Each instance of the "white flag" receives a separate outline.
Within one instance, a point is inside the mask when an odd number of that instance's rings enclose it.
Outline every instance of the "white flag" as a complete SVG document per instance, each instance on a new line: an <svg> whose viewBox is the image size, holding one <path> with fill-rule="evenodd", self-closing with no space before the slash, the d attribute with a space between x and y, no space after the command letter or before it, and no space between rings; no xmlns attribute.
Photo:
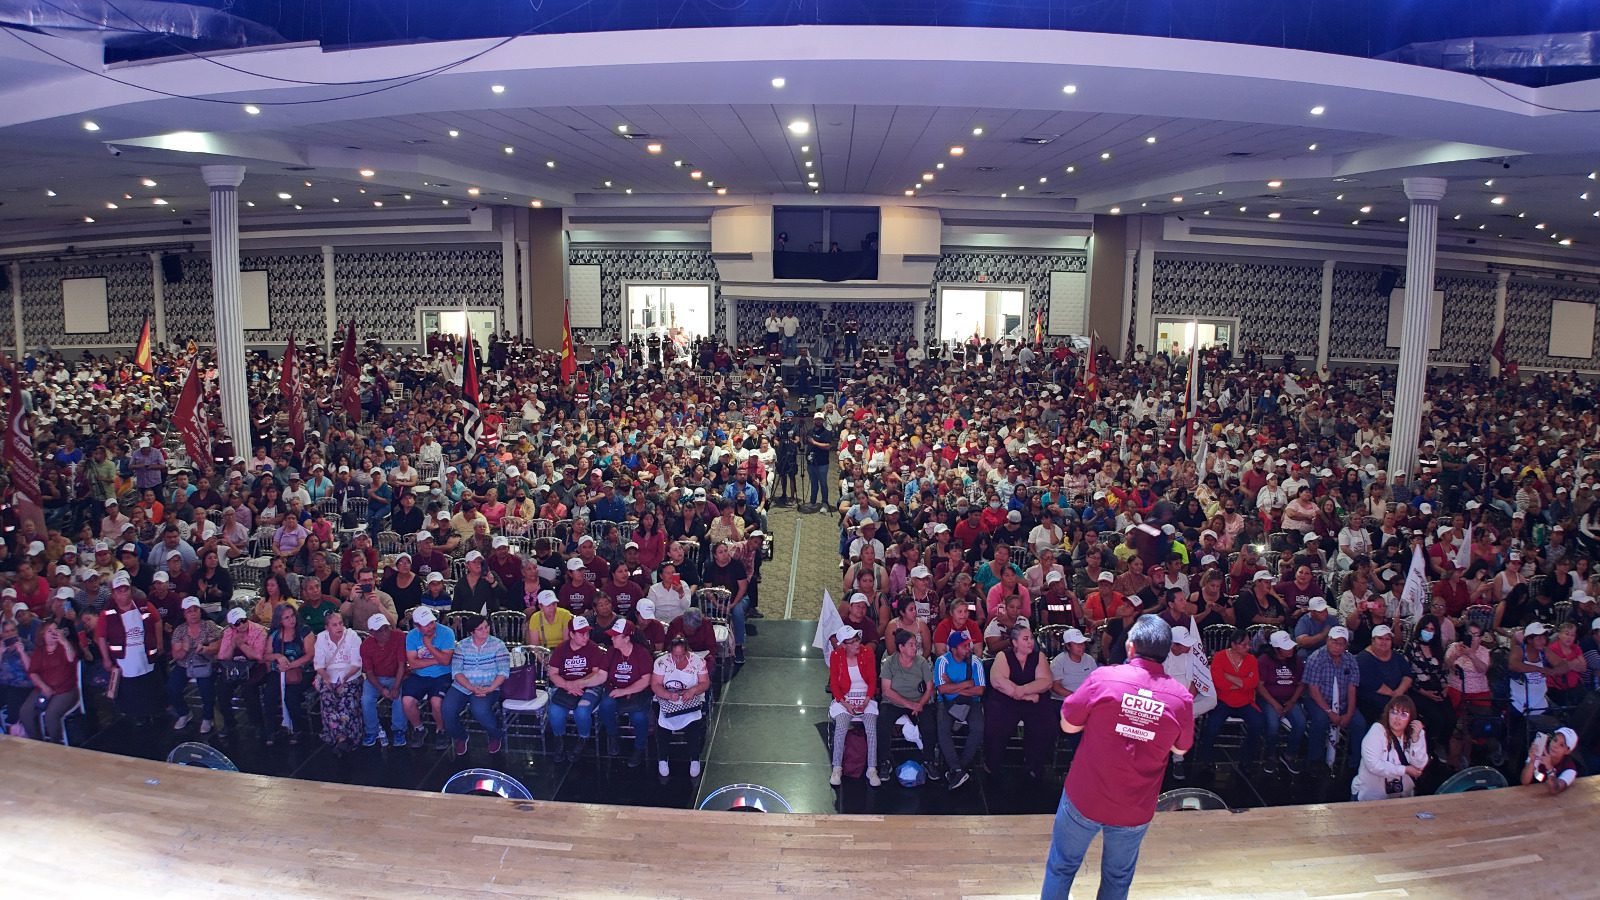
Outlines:
<svg viewBox="0 0 1600 900"><path fill-rule="evenodd" d="M1413 549L1413 556L1401 596L1401 606L1403 610L1418 611L1423 610L1426 591L1426 569L1421 545L1415 545Z"/></svg>
<svg viewBox="0 0 1600 900"><path fill-rule="evenodd" d="M1284 392L1290 396L1295 397L1305 396L1306 392L1304 388L1300 386L1296 378L1292 375L1286 374L1284 377Z"/></svg>
<svg viewBox="0 0 1600 900"><path fill-rule="evenodd" d="M1455 567L1464 570L1470 567L1472 554L1471 550L1473 538L1473 525L1469 524L1464 537L1457 550L1454 561Z"/></svg>
<svg viewBox="0 0 1600 900"><path fill-rule="evenodd" d="M830 642L834 634L844 623L829 592L825 590L815 636L812 645L826 653L831 652Z"/></svg>

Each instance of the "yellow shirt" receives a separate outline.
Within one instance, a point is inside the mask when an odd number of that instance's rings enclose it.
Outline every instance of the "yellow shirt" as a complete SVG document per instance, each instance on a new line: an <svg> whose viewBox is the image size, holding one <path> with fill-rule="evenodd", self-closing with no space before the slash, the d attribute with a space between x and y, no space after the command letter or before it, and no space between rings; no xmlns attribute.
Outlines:
<svg viewBox="0 0 1600 900"><path fill-rule="evenodd" d="M570 611L557 606L554 621L548 620L538 608L529 611L529 626L530 636L534 644L551 648L557 647L564 640L573 615Z"/></svg>

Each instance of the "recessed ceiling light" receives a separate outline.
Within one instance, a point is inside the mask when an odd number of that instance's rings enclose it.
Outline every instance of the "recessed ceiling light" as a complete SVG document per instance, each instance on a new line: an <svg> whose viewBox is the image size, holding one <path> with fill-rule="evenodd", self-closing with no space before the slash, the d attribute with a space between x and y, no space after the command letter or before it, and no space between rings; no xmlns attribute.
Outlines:
<svg viewBox="0 0 1600 900"><path fill-rule="evenodd" d="M408 201L412 200L412 195L410 194L404 194L402 198Z"/></svg>
<svg viewBox="0 0 1600 900"><path fill-rule="evenodd" d="M456 129L450 129L448 132L448 136L452 138L459 138L460 134L460 131Z"/></svg>
<svg viewBox="0 0 1600 900"><path fill-rule="evenodd" d="M82 123L83 130L92 132L96 132L100 130L100 126L95 122L91 120L87 120Z"/></svg>
<svg viewBox="0 0 1600 900"><path fill-rule="evenodd" d="M1503 205L1506 201L1506 197L1502 196L1498 196L1491 198L1490 203L1496 205Z"/></svg>
<svg viewBox="0 0 1600 900"><path fill-rule="evenodd" d="M47 189L45 193L47 197L56 197L57 193L53 190Z"/></svg>
<svg viewBox="0 0 1600 900"><path fill-rule="evenodd" d="M1571 238L1564 238L1558 241L1558 243L1563 246L1571 246L1573 242Z"/></svg>
<svg viewBox="0 0 1600 900"><path fill-rule="evenodd" d="M1373 208L1369 205L1360 207L1360 212L1363 214L1370 214Z"/></svg>
<svg viewBox="0 0 1600 900"><path fill-rule="evenodd" d="M340 198L336 197L332 197L334 198L331 198L331 202L337 204L341 202Z"/></svg>
<svg viewBox="0 0 1600 900"><path fill-rule="evenodd" d="M285 192L279 192L277 195L278 199L283 200L288 200L292 199L292 194Z"/></svg>
<svg viewBox="0 0 1600 900"><path fill-rule="evenodd" d="M444 206L449 206L451 202L447 199L443 199L440 203Z"/></svg>
<svg viewBox="0 0 1600 900"><path fill-rule="evenodd" d="M293 208L296 210L303 210L303 206L299 204L295 204Z"/></svg>
<svg viewBox="0 0 1600 900"><path fill-rule="evenodd" d="M631 195L634 191L630 188L626 188L628 189L625 189L625 194Z"/></svg>
<svg viewBox="0 0 1600 900"><path fill-rule="evenodd" d="M515 151L513 146L507 146L503 147L503 152L508 155L514 154Z"/></svg>
<svg viewBox="0 0 1600 900"><path fill-rule="evenodd" d="M1003 192L999 195L1001 199L1005 199L1008 198L1008 193L1004 192Z"/></svg>
<svg viewBox="0 0 1600 900"><path fill-rule="evenodd" d="M1534 226L1539 230L1543 230L1548 226L1544 223L1539 223Z"/></svg>
<svg viewBox="0 0 1600 900"><path fill-rule="evenodd" d="M467 191L468 194L475 197L481 195L481 188L474 186L468 188Z"/></svg>
<svg viewBox="0 0 1600 900"><path fill-rule="evenodd" d="M168 205L168 201L162 198L153 198L152 203L155 205L160 206L164 206Z"/></svg>
<svg viewBox="0 0 1600 900"><path fill-rule="evenodd" d="M1589 200L1589 192L1585 191L1580 194L1580 199L1585 200Z"/></svg>
<svg viewBox="0 0 1600 900"><path fill-rule="evenodd" d="M972 136L981 136L984 134L984 130L981 126L972 128Z"/></svg>
<svg viewBox="0 0 1600 900"><path fill-rule="evenodd" d="M374 207L382 208L384 205L383 201L379 200L374 200L373 203Z"/></svg>
<svg viewBox="0 0 1600 900"><path fill-rule="evenodd" d="M1281 213L1277 211L1272 212L1268 213L1267 218L1275 220L1281 218Z"/></svg>
<svg viewBox="0 0 1600 900"><path fill-rule="evenodd" d="M602 183L605 188L610 188L613 186L613 182L611 180L607 180Z"/></svg>
<svg viewBox="0 0 1600 900"><path fill-rule="evenodd" d="M804 161L804 168L813 168L813 161L809 160Z"/></svg>
<svg viewBox="0 0 1600 900"><path fill-rule="evenodd" d="M728 191L727 187L718 187L715 192L719 195L726 195Z"/></svg>
<svg viewBox="0 0 1600 900"><path fill-rule="evenodd" d="M1320 209L1314 209L1311 214L1315 216L1320 214Z"/></svg>
<svg viewBox="0 0 1600 900"><path fill-rule="evenodd" d="M1595 171L1591 171L1586 177L1590 180L1595 180L1597 174Z"/></svg>
<svg viewBox="0 0 1600 900"><path fill-rule="evenodd" d="M122 197L126 200L132 200L133 196L128 193L124 193Z"/></svg>
<svg viewBox="0 0 1600 900"><path fill-rule="evenodd" d="M256 204L252 201L247 201L246 204L247 207L254 208Z"/></svg>
<svg viewBox="0 0 1600 900"><path fill-rule="evenodd" d="M506 89L504 85L496 84L491 86L491 92L498 95L505 93Z"/></svg>
<svg viewBox="0 0 1600 900"><path fill-rule="evenodd" d="M809 153L811 148L810 145L802 145L799 150L803 153Z"/></svg>
<svg viewBox="0 0 1600 900"><path fill-rule="evenodd" d="M1308 151L1316 151L1318 148L1318 144L1314 143L1308 145Z"/></svg>
<svg viewBox="0 0 1600 900"><path fill-rule="evenodd" d="M915 191L911 189L904 190L904 195L908 197L915 195Z"/></svg>
<svg viewBox="0 0 1600 900"><path fill-rule="evenodd" d="M1458 221L1462 219L1463 215L1458 213L1453 216L1453 220Z"/></svg>
<svg viewBox="0 0 1600 900"><path fill-rule="evenodd" d="M140 181L142 185L147 188L152 188L157 186L157 182L154 180L149 178L145 178Z"/></svg>
<svg viewBox="0 0 1600 900"><path fill-rule="evenodd" d="M1069 174L1075 173L1075 166L1070 165L1065 167L1065 172Z"/></svg>
<svg viewBox="0 0 1600 900"><path fill-rule="evenodd" d="M1205 215L1209 216L1211 214L1211 210L1207 209L1208 210L1204 210L1202 214Z"/></svg>
<svg viewBox="0 0 1600 900"><path fill-rule="evenodd" d="M261 108L253 104L247 104L242 108L248 115L255 116L261 113Z"/></svg>
<svg viewBox="0 0 1600 900"><path fill-rule="evenodd" d="M552 169L556 167L556 162L553 160L547 160L546 164L547 168Z"/></svg>
<svg viewBox="0 0 1600 900"><path fill-rule="evenodd" d="M1267 182L1267 187L1274 189L1280 188L1283 186L1283 182L1280 180L1271 180Z"/></svg>
<svg viewBox="0 0 1600 900"><path fill-rule="evenodd" d="M534 208L542 208L542 200L536 199L530 200L530 206Z"/></svg>
<svg viewBox="0 0 1600 900"><path fill-rule="evenodd" d="M1067 84L1062 87L1062 92L1069 95L1075 94L1077 91L1077 86L1074 84Z"/></svg>
<svg viewBox="0 0 1600 900"><path fill-rule="evenodd" d="M789 123L787 127L790 132L795 135L804 135L810 132L810 124L803 120L796 120Z"/></svg>
<svg viewBox="0 0 1600 900"><path fill-rule="evenodd" d="M1344 194L1338 194L1335 199L1338 201L1343 201L1345 196Z"/></svg>
<svg viewBox="0 0 1600 900"><path fill-rule="evenodd" d="M930 172L926 172L922 174L922 180L926 182L934 180L934 173Z"/></svg>
<svg viewBox="0 0 1600 900"><path fill-rule="evenodd" d="M617 131L622 134L627 134L629 131L629 126L626 124L619 124L616 128Z"/></svg>
<svg viewBox="0 0 1600 900"><path fill-rule="evenodd" d="M951 146L948 153L953 156L960 156L964 154L964 147L960 146Z"/></svg>
<svg viewBox="0 0 1600 900"><path fill-rule="evenodd" d="M703 177L703 172L698 169L694 169L689 174L692 180L701 180Z"/></svg>
<svg viewBox="0 0 1600 900"><path fill-rule="evenodd" d="M673 160L673 167L682 167L684 163L682 160Z"/></svg>
<svg viewBox="0 0 1600 900"><path fill-rule="evenodd" d="M360 175L365 178L370 178L375 176L375 171L370 169L362 169L358 171Z"/></svg>
<svg viewBox="0 0 1600 900"><path fill-rule="evenodd" d="M663 148L660 143L651 143L646 145L647 152L651 154L657 154L661 153Z"/></svg>
<svg viewBox="0 0 1600 900"><path fill-rule="evenodd" d="M1152 135L1146 137L1145 142L1148 144L1156 144L1157 140L1156 136Z"/></svg>
<svg viewBox="0 0 1600 900"><path fill-rule="evenodd" d="M1484 230L1486 229L1486 225L1482 224L1478 225L1478 230Z"/></svg>
<svg viewBox="0 0 1600 900"><path fill-rule="evenodd" d="M1180 195L1171 197L1171 202L1176 203L1183 203L1184 197Z"/></svg>
<svg viewBox="0 0 1600 900"><path fill-rule="evenodd" d="M89 216L83 216L83 222L92 224L96 221L93 217Z"/></svg>
<svg viewBox="0 0 1600 900"><path fill-rule="evenodd" d="M367 193L366 189L364 188L358 188L358 193L363 195Z"/></svg>
<svg viewBox="0 0 1600 900"><path fill-rule="evenodd" d="M786 79L780 76L772 78L770 82L771 86L775 89L783 89L786 85Z"/></svg>
<svg viewBox="0 0 1600 900"><path fill-rule="evenodd" d="M945 163L941 162L935 164L935 170L943 170L945 167Z"/></svg>
<svg viewBox="0 0 1600 900"><path fill-rule="evenodd" d="M1525 218L1526 216L1526 212L1519 212L1517 215L1518 218Z"/></svg>
<svg viewBox="0 0 1600 900"><path fill-rule="evenodd" d="M923 183L919 182L914 185L915 190L916 189L920 189L919 190L924 186Z"/></svg>
<svg viewBox="0 0 1600 900"><path fill-rule="evenodd" d="M1401 216L1398 220L1399 223L1404 223L1408 220L1406 216Z"/></svg>
<svg viewBox="0 0 1600 900"><path fill-rule="evenodd" d="M1021 184L1017 185L1017 190L1021 191L1025 191L1026 187L1025 185Z"/></svg>
<svg viewBox="0 0 1600 900"><path fill-rule="evenodd" d="M1100 154L1100 159L1104 161L1105 160L1111 160L1111 154L1108 150Z"/></svg>
<svg viewBox="0 0 1600 900"><path fill-rule="evenodd" d="M820 187L820 182L813 180L807 182L807 186L813 189L816 189Z"/></svg>
<svg viewBox="0 0 1600 900"><path fill-rule="evenodd" d="M1109 211L1110 214L1116 215L1121 213L1120 207L1112 207Z"/></svg>
<svg viewBox="0 0 1600 900"><path fill-rule="evenodd" d="M1047 183L1047 176L1041 176L1038 180L1040 184Z"/></svg>
<svg viewBox="0 0 1600 900"><path fill-rule="evenodd" d="M1495 179L1489 178L1483 182L1484 186L1488 187L1492 187L1494 183Z"/></svg>
<svg viewBox="0 0 1600 900"><path fill-rule="evenodd" d="M1312 116L1320 116L1324 114L1326 110L1323 105L1315 105L1309 111Z"/></svg>
<svg viewBox="0 0 1600 900"><path fill-rule="evenodd" d="M1359 220L1353 220L1349 223L1353 226L1359 225Z"/></svg>

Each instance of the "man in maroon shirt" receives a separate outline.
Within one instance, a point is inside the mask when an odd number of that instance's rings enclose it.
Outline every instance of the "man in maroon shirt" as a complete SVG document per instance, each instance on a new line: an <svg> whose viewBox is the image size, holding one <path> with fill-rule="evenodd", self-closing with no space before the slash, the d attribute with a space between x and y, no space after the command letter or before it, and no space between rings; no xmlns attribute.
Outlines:
<svg viewBox="0 0 1600 900"><path fill-rule="evenodd" d="M576 615L587 614L592 607L597 590L589 578L589 572L581 559L574 557L566 562L568 577L555 591L560 606Z"/></svg>
<svg viewBox="0 0 1600 900"><path fill-rule="evenodd" d="M1193 744L1194 729L1191 694L1164 672L1163 664L1171 649L1172 629L1156 615L1142 615L1129 630L1126 645L1128 664L1098 667L1062 704L1062 731L1083 734L1076 764L1069 769L1056 818L1041 896L1047 900L1065 900L1087 848L1097 833L1104 833L1099 898L1126 898L1131 884L1142 839L1150 823L1169 755L1185 755Z"/></svg>
<svg viewBox="0 0 1600 900"><path fill-rule="evenodd" d="M643 598L647 592L647 587L632 579L626 567L618 566L611 571L611 576L600 585L599 591L611 599L613 608L618 617L624 619L630 618L637 602Z"/></svg>
<svg viewBox="0 0 1600 900"><path fill-rule="evenodd" d="M492 540L492 550L486 561L488 567L500 580L503 585L520 584L522 579L522 559L511 552L508 539L504 536L495 536Z"/></svg>

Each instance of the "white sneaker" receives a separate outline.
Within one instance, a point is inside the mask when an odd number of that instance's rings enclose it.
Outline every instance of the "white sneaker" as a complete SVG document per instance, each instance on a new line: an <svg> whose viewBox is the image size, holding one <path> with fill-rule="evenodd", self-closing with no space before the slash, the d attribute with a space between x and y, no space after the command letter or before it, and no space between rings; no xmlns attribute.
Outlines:
<svg viewBox="0 0 1600 900"><path fill-rule="evenodd" d="M201 735L209 734L213 728L213 722L209 719L203 719L200 724L199 731Z"/></svg>
<svg viewBox="0 0 1600 900"><path fill-rule="evenodd" d="M670 773L669 765L667 760L658 760L658 772L660 776L664 778L669 777Z"/></svg>
<svg viewBox="0 0 1600 900"><path fill-rule="evenodd" d="M841 785L843 776L842 767L836 766L832 768L830 779L830 785L837 787Z"/></svg>
<svg viewBox="0 0 1600 900"><path fill-rule="evenodd" d="M701 763L697 760L690 762L689 769L689 776L692 778L699 778L701 771Z"/></svg>
<svg viewBox="0 0 1600 900"><path fill-rule="evenodd" d="M868 767L866 771L866 779L870 786L875 787L881 786L881 780L878 772L875 767Z"/></svg>
<svg viewBox="0 0 1600 900"><path fill-rule="evenodd" d="M173 723L173 731L183 731L189 724L193 717L191 713L186 713L180 717Z"/></svg>

